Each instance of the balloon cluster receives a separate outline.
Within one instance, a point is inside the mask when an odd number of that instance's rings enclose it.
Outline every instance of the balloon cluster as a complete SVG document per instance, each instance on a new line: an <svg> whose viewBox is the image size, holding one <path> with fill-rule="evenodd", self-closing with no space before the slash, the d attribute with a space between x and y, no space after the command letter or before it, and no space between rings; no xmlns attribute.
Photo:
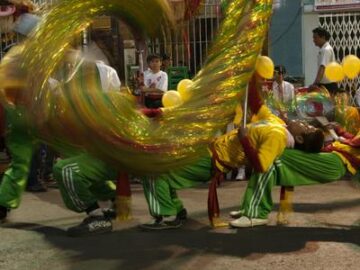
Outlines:
<svg viewBox="0 0 360 270"><path fill-rule="evenodd" d="M192 89L193 81L189 79L183 79L178 83L177 87L177 91L173 90L170 90L165 93L162 98L162 103L165 108L174 107L181 105L183 102L187 101L191 98L192 94Z"/></svg>
<svg viewBox="0 0 360 270"><path fill-rule="evenodd" d="M325 75L330 81L337 82L342 81L345 77L345 76L350 79L354 79L359 74L360 70L360 60L357 56L353 55L347 55L343 60L341 66L340 64L336 62L332 62L327 65L325 69Z"/></svg>

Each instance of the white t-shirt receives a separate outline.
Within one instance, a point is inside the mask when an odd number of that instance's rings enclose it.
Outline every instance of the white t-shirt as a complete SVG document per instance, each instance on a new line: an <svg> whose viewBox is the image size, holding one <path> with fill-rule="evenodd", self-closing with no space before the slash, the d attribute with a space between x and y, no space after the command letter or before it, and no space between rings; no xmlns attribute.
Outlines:
<svg viewBox="0 0 360 270"><path fill-rule="evenodd" d="M115 69L105 64L104 62L100 61L96 61L96 65L99 72L101 83L102 89L104 92L115 91L119 91L121 86L121 83L117 73Z"/></svg>
<svg viewBox="0 0 360 270"><path fill-rule="evenodd" d="M286 81L283 81L282 84L283 91L283 95L282 100L280 96L279 84L275 81L274 80L272 87L273 95L275 99L284 103L288 103L292 101L295 97L295 95L294 86L290 83Z"/></svg>
<svg viewBox="0 0 360 270"><path fill-rule="evenodd" d="M155 84L155 88L159 89L165 92L168 90L168 77L166 72L160 70L159 72L155 73L154 73L149 69L144 72L144 83L145 87L149 88L152 84Z"/></svg>
<svg viewBox="0 0 360 270"><path fill-rule="evenodd" d="M329 43L330 42L326 42L321 48L319 51L318 56L318 68L321 66L327 67L325 66L336 60L335 57L335 55L333 49ZM325 73L323 77L320 82L320 83L327 84L332 82L330 80L326 78Z"/></svg>
<svg viewBox="0 0 360 270"><path fill-rule="evenodd" d="M357 106L360 107L360 88L356 90L355 97L355 101Z"/></svg>

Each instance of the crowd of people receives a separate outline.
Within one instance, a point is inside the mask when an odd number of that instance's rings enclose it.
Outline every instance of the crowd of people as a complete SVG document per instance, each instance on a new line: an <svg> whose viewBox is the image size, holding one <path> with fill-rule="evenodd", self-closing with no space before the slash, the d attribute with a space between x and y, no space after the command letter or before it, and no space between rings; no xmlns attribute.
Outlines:
<svg viewBox="0 0 360 270"><path fill-rule="evenodd" d="M179 189L195 187L201 183L209 183L208 213L211 221L219 217L220 209L216 191L218 183L223 180L225 174L246 165L253 169L239 210L232 213L233 220L228 224L232 227L237 228L266 225L273 206L271 191L274 185L292 186L320 184L338 180L347 172L355 174L360 166L360 137L348 133L338 125L332 123L326 127L313 125L301 120L288 120L286 112L275 115L265 104L261 93L264 79L255 71L249 83L248 103L251 113L251 121L245 126L240 126L214 139L208 148L208 153L195 162L184 167L158 176L143 177L142 182L144 193L152 220L139 226L143 229L150 230L175 229L181 227L187 220L187 211L183 203L176 193ZM15 209L19 206L22 195L27 185L40 175L44 181L55 180L67 208L76 212L85 212L87 215L83 222L67 229L69 236L78 236L111 231L116 208L116 187L114 183L118 176L118 169L85 152L69 157L64 157L59 153L55 157L45 144L40 144L30 126L24 120L22 112L24 110L21 100L15 100L15 107L5 107L8 127L6 138L6 148L11 158L10 166L5 172L0 184L0 222L5 222L10 210ZM168 58L151 53L147 58L148 68L140 78L141 93L144 97L142 106L151 109L156 109L162 106L161 97L168 89L168 76L166 72ZM314 44L320 48L317 74L310 90L320 85L325 87L332 93L338 91L337 85L328 81L324 74L324 68L335 56L328 42L329 34L325 29L317 28L313 30ZM281 103L288 104L296 101L295 86L283 80L287 69L282 65L277 64L271 90L275 99ZM81 72L86 73L89 69L94 70L99 74L102 92L119 91L121 84L115 70L101 62L97 61L83 66ZM334 129L338 136L336 141L326 141L328 129ZM48 158L50 162L42 162L44 173L36 173L39 169L38 154L41 160ZM109 201L109 208L100 207L99 201ZM156 113L151 115L156 122Z"/></svg>

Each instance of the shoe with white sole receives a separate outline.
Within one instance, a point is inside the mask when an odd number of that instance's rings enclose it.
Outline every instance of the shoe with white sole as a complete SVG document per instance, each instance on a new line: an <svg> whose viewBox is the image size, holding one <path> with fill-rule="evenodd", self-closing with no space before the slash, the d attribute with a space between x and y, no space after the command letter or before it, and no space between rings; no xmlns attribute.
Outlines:
<svg viewBox="0 0 360 270"><path fill-rule="evenodd" d="M243 216L239 218L229 222L230 226L238 228L254 227L255 226L265 225L268 224L268 219L264 219L254 218L251 219L245 216Z"/></svg>
<svg viewBox="0 0 360 270"><path fill-rule="evenodd" d="M244 211L242 210L235 210L237 211L232 211L229 213L230 217L235 219L240 218L243 214L244 216Z"/></svg>
<svg viewBox="0 0 360 270"><path fill-rule="evenodd" d="M67 233L68 236L73 237L87 236L90 235L100 234L113 231L112 230L112 224L111 220L107 217L103 216L90 216L90 215L84 219L83 222L78 225L68 228Z"/></svg>
<svg viewBox="0 0 360 270"><path fill-rule="evenodd" d="M142 224L139 225L139 228L145 230L162 230L175 229L179 228L185 223L185 219L180 219L180 217L172 216L169 217L157 216L152 221L148 223Z"/></svg>

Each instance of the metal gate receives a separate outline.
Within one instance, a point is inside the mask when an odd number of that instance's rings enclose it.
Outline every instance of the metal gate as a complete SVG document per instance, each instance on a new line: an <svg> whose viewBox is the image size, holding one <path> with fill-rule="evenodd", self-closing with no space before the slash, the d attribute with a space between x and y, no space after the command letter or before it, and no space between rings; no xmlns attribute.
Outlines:
<svg viewBox="0 0 360 270"><path fill-rule="evenodd" d="M200 6L198 15L194 18L184 23L182 30L172 33L169 40L160 42L158 39L152 39L147 41L148 53L156 53L161 54L165 53L171 57L173 66L188 66L191 75L196 74L198 70L200 70L203 64L211 43L215 36L222 17L220 4L221 0L205 0ZM175 9L175 13L181 16L184 14L184 5L183 1L173 1L173 8Z"/></svg>
<svg viewBox="0 0 360 270"><path fill-rule="evenodd" d="M330 44L333 46L337 61L341 62L344 57L350 54L354 54L360 57L360 12L348 12L344 13L319 14L319 20L320 26L328 30L331 34ZM354 93L360 86L360 76L352 80L348 79L343 80L340 84L340 86L348 91L352 94L351 96L352 98Z"/></svg>

